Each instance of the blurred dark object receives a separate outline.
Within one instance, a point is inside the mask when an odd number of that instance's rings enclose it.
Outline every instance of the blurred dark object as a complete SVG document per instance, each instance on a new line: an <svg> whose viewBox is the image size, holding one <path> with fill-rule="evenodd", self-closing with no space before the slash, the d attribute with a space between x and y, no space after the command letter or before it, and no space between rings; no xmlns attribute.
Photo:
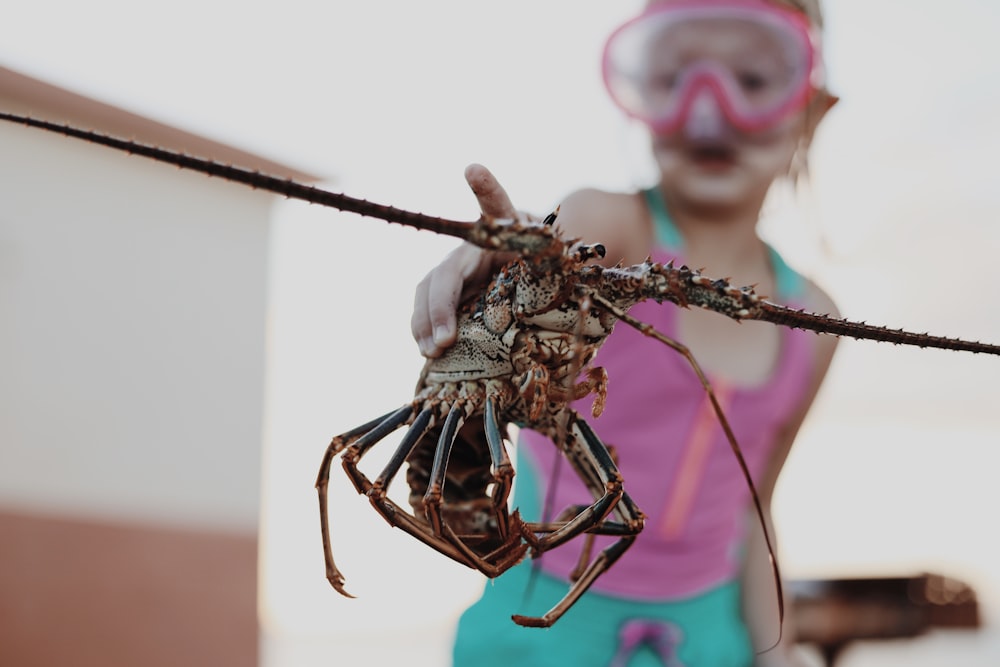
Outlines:
<svg viewBox="0 0 1000 667"><path fill-rule="evenodd" d="M935 573L911 577L835 579L829 580L795 580L789 586L798 642L816 645L828 666L833 666L843 649L855 640L879 640L916 637L932 628L979 628L980 620L976 595L970 585Z"/></svg>

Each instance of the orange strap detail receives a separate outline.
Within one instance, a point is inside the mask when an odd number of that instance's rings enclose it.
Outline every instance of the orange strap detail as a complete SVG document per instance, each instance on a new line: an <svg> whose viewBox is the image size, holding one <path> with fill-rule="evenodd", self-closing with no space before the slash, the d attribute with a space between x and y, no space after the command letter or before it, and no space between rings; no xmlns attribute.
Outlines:
<svg viewBox="0 0 1000 667"><path fill-rule="evenodd" d="M712 442L721 428L717 415L707 394L706 394L698 409L679 465L674 478L673 490L664 509L663 515L658 524L659 533L669 539L676 539L683 530L690 514L710 456ZM713 389L723 412L727 412L732 400L733 390L723 382L712 380Z"/></svg>

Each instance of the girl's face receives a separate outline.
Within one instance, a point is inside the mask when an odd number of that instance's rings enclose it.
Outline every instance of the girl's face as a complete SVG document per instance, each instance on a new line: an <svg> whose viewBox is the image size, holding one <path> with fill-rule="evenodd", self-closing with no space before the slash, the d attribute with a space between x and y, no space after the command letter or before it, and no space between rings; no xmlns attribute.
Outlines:
<svg viewBox="0 0 1000 667"><path fill-rule="evenodd" d="M806 145L819 116L817 88L820 72L815 37L803 15L760 0L702 0L698 3L681 1L655 5L613 33L605 50L604 75L610 94L626 113L646 123L653 132L653 150L665 184L676 196L697 204L729 207L760 202L774 180L789 171L796 151Z"/></svg>
<svg viewBox="0 0 1000 667"><path fill-rule="evenodd" d="M733 208L743 205L758 206L775 180L789 173L796 151L806 144L808 139L807 125L804 110L794 113L769 128L749 131L734 127L711 96L702 96L691 111L682 127L674 133L654 134L652 138L653 155L660 170L664 186L678 198L705 207Z"/></svg>

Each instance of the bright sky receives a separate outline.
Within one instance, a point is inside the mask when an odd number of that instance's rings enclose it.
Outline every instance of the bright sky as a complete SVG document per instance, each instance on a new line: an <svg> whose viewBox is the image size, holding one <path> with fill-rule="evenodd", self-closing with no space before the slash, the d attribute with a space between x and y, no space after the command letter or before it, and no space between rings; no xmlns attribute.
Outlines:
<svg viewBox="0 0 1000 667"><path fill-rule="evenodd" d="M620 120L602 92L597 64L603 36L642 3L587 0L445 0L361 2L177 0L157 7L123 0L21 2L0 21L0 64L145 115L319 173L350 194L439 215L471 219L477 214L460 174L474 160L491 166L522 208L544 213L576 186L627 188L646 181L641 135ZM828 0L827 56L832 87L843 99L822 129L813 156L813 184L794 203L776 203L763 228L793 264L821 280L850 318L1000 342L996 258L1000 245L1000 191L995 182L1000 144L1000 6L988 0ZM322 581L311 482L328 437L400 404L409 397L421 362L407 331L413 284L454 242L292 203L282 203L274 236L269 399L263 594L268 631L324 646L378 623L444 632L481 581L386 527L352 491L336 496L335 537L356 601L341 600ZM845 342L819 406L794 453L777 498L786 572L803 576L936 569L968 579L998 600L1000 548L989 529L1000 495L993 480L1000 458L996 452L998 359ZM888 524L899 534L889 544L884 536Z"/></svg>

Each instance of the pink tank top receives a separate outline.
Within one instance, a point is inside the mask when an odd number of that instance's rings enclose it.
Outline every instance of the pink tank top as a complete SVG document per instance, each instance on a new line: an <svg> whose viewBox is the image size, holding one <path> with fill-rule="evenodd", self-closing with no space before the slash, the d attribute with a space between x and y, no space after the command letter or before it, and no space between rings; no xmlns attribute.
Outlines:
<svg viewBox="0 0 1000 667"><path fill-rule="evenodd" d="M619 322L593 362L607 370L609 379L606 410L598 419L590 416L591 397L573 405L605 443L616 447L626 490L646 515L645 530L616 564L595 582L592 588L608 594L648 600L670 600L692 596L738 577L748 520L753 520L750 494L738 464L704 392L686 360L670 348ZM755 481L763 476L778 433L799 407L813 371L813 333L782 328L781 351L777 365L763 384L747 388L711 380ZM552 477L557 450L547 438L525 428L520 435L521 453L529 459L538 479L547 486ZM553 516L569 506L594 502L568 463L559 466L551 505ZM629 313L676 340L677 306L649 301L634 306ZM580 555L581 539L544 554L539 564L545 572L566 579ZM676 255L657 248L652 257L663 263ZM609 544L614 538L597 538L594 551ZM791 270L775 255L776 272Z"/></svg>

